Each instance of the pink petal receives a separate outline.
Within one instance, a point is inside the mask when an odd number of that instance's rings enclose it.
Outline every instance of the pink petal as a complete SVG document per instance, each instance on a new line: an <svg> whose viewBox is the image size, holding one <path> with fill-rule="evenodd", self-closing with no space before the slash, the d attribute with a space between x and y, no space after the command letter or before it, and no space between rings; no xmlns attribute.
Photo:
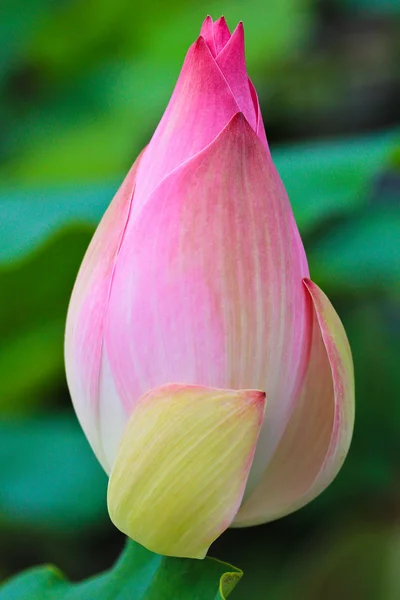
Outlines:
<svg viewBox="0 0 400 600"><path fill-rule="evenodd" d="M274 451L291 413L298 388L303 379L309 343L306 318L307 301L301 279L309 274L306 259L285 190L266 150L242 115L238 113L215 140L202 152L170 174L154 192L136 219L130 219L116 265L105 332L105 350L118 393L129 413L139 398L150 389L172 381L229 389L255 388L265 391L269 399L268 411L250 476L250 485L254 487L265 469L265 462Z"/></svg>
<svg viewBox="0 0 400 600"><path fill-rule="evenodd" d="M249 80L249 86L252 99L256 116L256 123L257 123L255 131L256 131L257 135L264 145L269 151L265 130L258 97L256 90L250 79Z"/></svg>
<svg viewBox="0 0 400 600"><path fill-rule="evenodd" d="M255 132L257 129L257 110L254 105L247 74L245 57L244 34L243 24L239 23L229 40L217 56L216 61L228 83L239 109L244 115Z"/></svg>
<svg viewBox="0 0 400 600"><path fill-rule="evenodd" d="M68 383L75 409L81 424L100 462L104 465L105 460L98 428L99 415L98 406L99 385L102 355L102 343L104 322L116 258L128 219L140 156L130 170L103 218L92 240L80 269L71 298L68 313L65 340L65 358Z"/></svg>
<svg viewBox="0 0 400 600"><path fill-rule="evenodd" d="M209 15L203 23L200 34L205 40L209 48L229 86L238 106L239 110L243 113L266 147L268 147L257 94L255 89L247 74L245 58L244 35L243 23L239 23L231 37L231 35L224 19L213 23L212 19ZM217 57L216 44L214 37L214 28L218 31L218 36L222 41L219 52Z"/></svg>
<svg viewBox="0 0 400 600"><path fill-rule="evenodd" d="M348 451L352 435L354 420L354 379L351 352L342 323L326 296L312 281L305 279L304 283L310 303L310 320L313 332L307 373L293 414L286 430L259 486L242 506L235 521L236 526L248 526L276 519L297 509L309 502L324 490L336 476L342 465Z"/></svg>
<svg viewBox="0 0 400 600"><path fill-rule="evenodd" d="M220 53L229 40L231 36L228 26L224 17L219 18L214 24L212 17L207 16L201 27L200 36L202 36L206 42L214 58Z"/></svg>
<svg viewBox="0 0 400 600"><path fill-rule="evenodd" d="M215 42L216 54L218 55L223 50L225 46L228 42L231 37L230 31L227 25L225 18L223 16L213 23L213 34Z"/></svg>
<svg viewBox="0 0 400 600"><path fill-rule="evenodd" d="M137 175L134 214L139 212L151 193L166 175L206 147L220 132L238 110L238 106L226 81L215 61L204 39L200 37L189 50L171 100L145 152Z"/></svg>
<svg viewBox="0 0 400 600"><path fill-rule="evenodd" d="M200 36L203 37L209 48L214 58L217 54L216 50L213 29L213 21L211 16L207 16L202 25L200 32Z"/></svg>

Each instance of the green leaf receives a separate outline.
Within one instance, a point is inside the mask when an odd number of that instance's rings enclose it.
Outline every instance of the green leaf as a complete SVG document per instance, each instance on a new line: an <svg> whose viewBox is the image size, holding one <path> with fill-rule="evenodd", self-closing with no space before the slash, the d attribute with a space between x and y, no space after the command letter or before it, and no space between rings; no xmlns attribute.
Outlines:
<svg viewBox="0 0 400 600"><path fill-rule="evenodd" d="M40 4L32 2L29 0L3 0L1 5L0 36L2 43L0 46L0 85L4 84L4 75L16 54L20 52L21 41L32 36L35 30L45 18L46 11L48 11L51 0L43 0Z"/></svg>
<svg viewBox="0 0 400 600"><path fill-rule="evenodd" d="M377 600L394 600L399 597L399 573L400 539L399 532L394 524L390 527L384 525L372 527L367 525L358 528L353 524L330 537L326 537L312 548L307 547L307 552L292 565L281 573L279 592L274 596L274 600L294 599L299 600L335 600L339 598L348 599Z"/></svg>
<svg viewBox="0 0 400 600"><path fill-rule="evenodd" d="M59 189L53 187L9 189L3 189L0 207L0 265L23 258L33 250L42 246L45 241L56 235L62 230L63 244L73 248L76 244L70 237L76 235L78 229L82 230L82 224L91 226L93 231L111 200L120 183L116 181L112 183L105 182L100 185L71 186ZM50 246L46 249L54 251ZM46 252L44 247L40 252Z"/></svg>
<svg viewBox="0 0 400 600"><path fill-rule="evenodd" d="M325 235L313 243L307 252L312 277L322 288L328 292L332 290L352 293L357 295L368 290L399 290L400 284L400 215L398 206L376 206L355 215L350 219L331 227Z"/></svg>
<svg viewBox="0 0 400 600"><path fill-rule="evenodd" d="M350 10L360 10L367 13L371 13L379 15L393 14L394 16L400 12L400 3L396 0L339 0L342 5L346 8Z"/></svg>
<svg viewBox="0 0 400 600"><path fill-rule="evenodd" d="M302 234L306 234L317 225L330 218L348 214L364 204L375 176L390 163L391 154L398 145L400 133L395 131L368 136L322 143L314 142L278 148L272 152L274 162L282 178L291 201L296 220Z"/></svg>
<svg viewBox="0 0 400 600"><path fill-rule="evenodd" d="M12 420L3 418L0 422L0 467L1 477L0 500L1 509L0 520L1 526L12 531L21 530L69 535L98 526L107 521L106 498L107 478L95 458L77 421L71 414L48 417L41 417Z"/></svg>
<svg viewBox="0 0 400 600"><path fill-rule="evenodd" d="M93 229L81 226L71 230L63 230L37 251L25 259L12 264L0 267L0 405L2 414L13 414L21 410L33 409L45 399L43 392L51 392L57 384L65 379L63 361L63 339L68 301L79 266L91 236ZM46 235L50 232L52 226L47 226ZM20 242L24 239L24 232L21 232ZM16 229L15 240L19 236ZM31 213L33 222L35 213ZM28 219L25 232L28 230Z"/></svg>
<svg viewBox="0 0 400 600"><path fill-rule="evenodd" d="M356 391L356 404L357 422L349 455L337 480L326 493L333 507L338 505L336 491L339 495L342 487L344 495L359 492L361 498L358 504L368 502L372 495L388 493L397 480L398 460L400 449L400 404L398 400L400 396L400 336L398 299L372 297L364 295L360 302L360 297L342 308L339 302L338 308L347 332L354 360ZM376 410L380 398L384 398L384 410Z"/></svg>
<svg viewBox="0 0 400 600"><path fill-rule="evenodd" d="M71 583L65 580L62 574L53 567L38 567L13 578L0 589L0 600L73 600L143 600L221 600L226 599L242 576L241 570L225 563L209 558L198 560L171 558L154 554L132 541L128 541L122 556L111 570L81 583Z"/></svg>

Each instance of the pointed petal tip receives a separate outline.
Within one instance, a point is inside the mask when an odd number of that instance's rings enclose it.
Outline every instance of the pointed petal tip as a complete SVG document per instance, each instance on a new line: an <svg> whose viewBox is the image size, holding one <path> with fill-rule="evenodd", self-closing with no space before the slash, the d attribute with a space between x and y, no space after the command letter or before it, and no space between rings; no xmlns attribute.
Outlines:
<svg viewBox="0 0 400 600"><path fill-rule="evenodd" d="M213 34L217 56L221 52L231 37L231 33L226 21L222 15L218 20L214 22L213 27Z"/></svg>
<svg viewBox="0 0 400 600"><path fill-rule="evenodd" d="M246 128L246 125L248 125L248 122L243 112L239 111L240 112L235 113L231 119L228 123L226 127L226 129L230 128L228 127L241 129L242 128Z"/></svg>
<svg viewBox="0 0 400 600"><path fill-rule="evenodd" d="M244 28L243 21L239 21L232 34L232 38L235 34L238 35L243 35L244 37Z"/></svg>
<svg viewBox="0 0 400 600"><path fill-rule="evenodd" d="M234 56L236 57L236 61L239 62L239 56L244 56L245 52L244 39L244 30L243 23L239 22L235 28L229 39L226 44L222 52L226 52L229 47L231 52L234 48ZM243 59L243 65L245 69L245 62Z"/></svg>
<svg viewBox="0 0 400 600"><path fill-rule="evenodd" d="M249 402L253 402L256 404L265 404L266 402L266 393L262 391L258 390L244 390L240 393L242 393L244 398L248 400Z"/></svg>
<svg viewBox="0 0 400 600"><path fill-rule="evenodd" d="M315 290L318 286L309 278L303 278L303 283L305 286L309 291L315 288Z"/></svg>
<svg viewBox="0 0 400 600"><path fill-rule="evenodd" d="M200 34L193 43L190 49L197 50L206 46L208 47L206 40L202 32L200 32Z"/></svg>
<svg viewBox="0 0 400 600"><path fill-rule="evenodd" d="M201 27L200 30L200 35L202 36L204 32L211 31L212 31L213 21L210 15L207 15L203 22Z"/></svg>
<svg viewBox="0 0 400 600"><path fill-rule="evenodd" d="M225 127L219 135L234 135L238 136L238 139L242 137L246 139L246 144L254 144L258 145L259 139L257 135L243 112L237 111L232 117Z"/></svg>
<svg viewBox="0 0 400 600"><path fill-rule="evenodd" d="M193 43L189 50L188 55L190 51L195 55L191 58L197 63L202 60L206 60L206 55L210 60L211 56L213 61L214 59L213 52L213 48L210 47L207 37L206 32L200 33L198 37Z"/></svg>

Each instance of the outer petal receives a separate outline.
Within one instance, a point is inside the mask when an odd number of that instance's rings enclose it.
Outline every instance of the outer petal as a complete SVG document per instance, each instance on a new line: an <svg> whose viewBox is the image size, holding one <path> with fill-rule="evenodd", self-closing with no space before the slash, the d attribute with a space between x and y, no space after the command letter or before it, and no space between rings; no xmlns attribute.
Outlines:
<svg viewBox="0 0 400 600"><path fill-rule="evenodd" d="M240 505L263 418L266 394L258 391L234 391L170 384L151 391L142 398L133 412L123 436L109 482L108 503L111 520L126 534L152 551L165 555L196 558L204 558L209 546L231 523Z"/></svg>
<svg viewBox="0 0 400 600"><path fill-rule="evenodd" d="M269 399L268 412L261 434L249 481L250 488L257 484L265 468L265 463L272 455L290 416L306 366L309 329L305 320L307 303L301 279L309 274L304 252L285 191L267 152L243 116L239 113L207 149L170 175L156 190L136 220L130 220L116 266L105 332L105 351L118 393L129 413L138 399L150 389L171 381L228 389L244 389L253 388L265 390Z"/></svg>
<svg viewBox="0 0 400 600"><path fill-rule="evenodd" d="M138 214L150 194L166 175L206 147L220 132L239 109L230 89L214 59L206 42L201 36L189 50L170 102L145 152L138 172L136 185L134 215Z"/></svg>
<svg viewBox="0 0 400 600"><path fill-rule="evenodd" d="M310 501L328 486L340 470L350 445L354 421L354 379L351 353L343 325L325 294L307 278L304 283L309 296L313 333L311 350L307 373L295 410L284 435L261 483L241 508L235 521L236 526L253 525L272 520L296 510Z"/></svg>
<svg viewBox="0 0 400 600"><path fill-rule="evenodd" d="M128 219L132 200L139 157L129 172L104 216L92 240L78 274L71 298L68 313L65 338L65 358L67 378L72 400L82 427L100 462L105 466L106 462L99 433L99 411L98 400L102 353L102 342L105 317L111 286L116 257L121 244L124 232ZM109 410L111 420L113 411Z"/></svg>

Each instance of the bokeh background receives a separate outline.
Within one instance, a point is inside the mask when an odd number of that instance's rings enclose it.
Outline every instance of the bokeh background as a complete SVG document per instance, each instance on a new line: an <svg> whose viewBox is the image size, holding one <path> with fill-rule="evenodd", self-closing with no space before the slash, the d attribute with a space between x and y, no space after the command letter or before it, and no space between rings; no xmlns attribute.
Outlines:
<svg viewBox="0 0 400 600"><path fill-rule="evenodd" d="M213 546L210 554L244 568L245 577L232 595L232 599L305 600L329 599L393 600L400 599L400 4L399 0L248 0L244 1L182 0L136 2L132 0L2 0L0 6L0 579L43 561L54 563L75 581L112 565L125 540L109 521L106 509L106 480L79 428L70 403L63 367L63 331L68 301L78 267L98 221L131 163L152 134L173 88L186 51L207 12L217 19L223 12L232 28L243 19L249 72L258 90L273 157L287 187L307 251L312 277L330 296L346 327L354 355L357 396L357 418L353 445L342 472L326 493L303 510L280 521L260 527L226 532Z"/></svg>

